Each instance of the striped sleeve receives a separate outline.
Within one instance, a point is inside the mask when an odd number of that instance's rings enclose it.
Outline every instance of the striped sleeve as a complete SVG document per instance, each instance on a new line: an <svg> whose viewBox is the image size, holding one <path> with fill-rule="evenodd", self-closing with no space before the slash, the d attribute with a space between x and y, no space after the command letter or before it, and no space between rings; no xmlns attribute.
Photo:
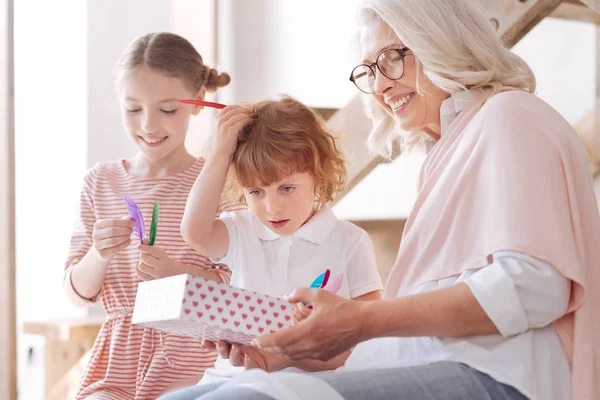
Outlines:
<svg viewBox="0 0 600 400"><path fill-rule="evenodd" d="M70 242L69 254L65 266L65 272L63 280L63 286L69 300L73 304L80 307L85 307L98 301L99 294L90 299L81 296L75 289L72 283L71 277L72 269L87 253L91 248L93 244L93 228L96 221L91 193L91 189L93 186L93 172L91 171L85 176L76 213L73 231Z"/></svg>

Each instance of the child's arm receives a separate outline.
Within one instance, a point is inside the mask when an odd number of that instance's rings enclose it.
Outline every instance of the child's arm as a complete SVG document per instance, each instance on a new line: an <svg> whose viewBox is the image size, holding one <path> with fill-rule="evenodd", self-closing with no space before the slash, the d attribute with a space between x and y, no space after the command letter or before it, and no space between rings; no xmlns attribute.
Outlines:
<svg viewBox="0 0 600 400"><path fill-rule="evenodd" d="M70 267L66 276L70 281L64 283L71 286L71 287L77 295L84 299L91 300L99 293L103 285L105 274L111 259L120 251L126 248L131 242L131 237L133 230L133 221L128 216L121 219L109 219L97 221L94 225L92 235L93 244L82 259Z"/></svg>
<svg viewBox="0 0 600 400"><path fill-rule="evenodd" d="M219 118L217 131L210 154L188 197L181 226L181 233L184 240L199 253L212 258L217 258L226 256L229 243L228 233L224 223L214 217L220 202L232 156L236 150L240 131L251 122L249 109L238 106L229 106L222 111Z"/></svg>
<svg viewBox="0 0 600 400"><path fill-rule="evenodd" d="M93 195L93 189L96 185L98 169L92 168L86 175L84 179L77 208L74 227L71 237L68 256L66 262L63 286L70 302L81 307L87 306L95 302L102 288L108 266L114 255L130 245L134 222L130 220L128 216L113 219L97 220Z"/></svg>
<svg viewBox="0 0 600 400"><path fill-rule="evenodd" d="M217 258L225 256L228 248L229 240L227 229L222 221L214 218L225 183L230 162L230 158L217 155L212 155L207 158L206 162L191 191L187 200L181 226L181 233L184 240L193 248L201 254L208 257Z"/></svg>

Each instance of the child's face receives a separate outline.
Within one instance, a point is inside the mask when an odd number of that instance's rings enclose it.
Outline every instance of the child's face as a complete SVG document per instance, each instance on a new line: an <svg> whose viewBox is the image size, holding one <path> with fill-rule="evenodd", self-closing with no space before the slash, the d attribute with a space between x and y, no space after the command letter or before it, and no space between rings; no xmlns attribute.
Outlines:
<svg viewBox="0 0 600 400"><path fill-rule="evenodd" d="M264 187L254 187L244 188L244 195L249 208L253 215L274 232L280 235L291 235L304 224L312 215L314 211L315 191L315 181L311 173L293 173L279 181Z"/></svg>
<svg viewBox="0 0 600 400"><path fill-rule="evenodd" d="M120 85L122 120L125 128L136 144L149 159L156 161L165 159L168 155L177 154L179 150L185 149L184 143L191 114L197 114L201 108L179 103L175 100L180 99L199 97L189 92L181 79L167 76L148 67L144 66L133 71L122 78Z"/></svg>

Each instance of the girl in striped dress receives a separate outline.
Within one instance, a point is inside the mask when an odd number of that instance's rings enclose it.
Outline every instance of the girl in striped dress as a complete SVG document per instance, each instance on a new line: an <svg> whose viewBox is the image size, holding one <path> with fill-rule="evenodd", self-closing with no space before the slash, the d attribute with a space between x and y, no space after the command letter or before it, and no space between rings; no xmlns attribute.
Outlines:
<svg viewBox="0 0 600 400"><path fill-rule="evenodd" d="M188 193L202 168L205 160L191 156L184 144L190 117L199 113L203 107L180 104L175 99L193 98L203 99L206 92L212 92L229 82L229 76L204 65L201 57L188 41L176 35L167 33L151 33L137 39L128 46L118 63L117 82L125 131L141 151L133 158L97 164L85 176L65 271L64 286L69 297L76 305L85 306L100 301L108 316L95 342L90 359L78 389L77 399L154 399L167 392L196 383L215 362L216 354L202 348L199 340L164 333L130 324L138 282L184 273L188 273L221 282L229 282L229 271L216 266L185 243L180 234L180 225ZM137 203L146 221L150 221L153 205L157 199L160 204L160 217L158 234L153 247L132 238L133 221L128 218L124 196L129 196ZM218 210L236 210L235 204L222 201Z"/></svg>

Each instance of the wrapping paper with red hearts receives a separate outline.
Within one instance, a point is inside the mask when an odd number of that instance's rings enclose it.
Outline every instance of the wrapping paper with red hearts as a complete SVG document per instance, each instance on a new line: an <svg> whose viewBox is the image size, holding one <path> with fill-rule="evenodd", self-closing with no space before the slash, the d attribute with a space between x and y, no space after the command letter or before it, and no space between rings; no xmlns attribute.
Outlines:
<svg viewBox="0 0 600 400"><path fill-rule="evenodd" d="M139 284L131 323L183 336L187 336L214 341L221 339L232 343L249 344L254 337L286 328L292 324L293 306L286 300L230 286L190 275L179 275L150 281L146 281Z"/></svg>

